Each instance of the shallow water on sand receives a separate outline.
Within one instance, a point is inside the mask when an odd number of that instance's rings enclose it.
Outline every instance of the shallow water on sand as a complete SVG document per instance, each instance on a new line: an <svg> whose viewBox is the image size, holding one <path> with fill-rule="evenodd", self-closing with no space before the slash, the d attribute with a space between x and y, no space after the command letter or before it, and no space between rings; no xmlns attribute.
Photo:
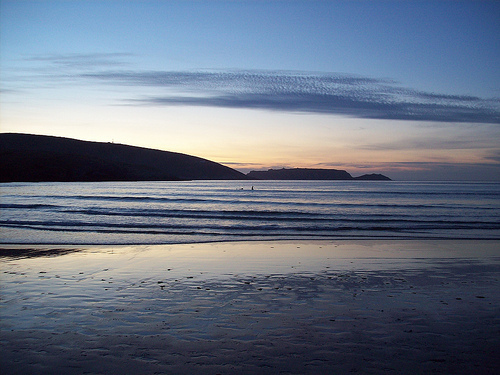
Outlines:
<svg viewBox="0 0 500 375"><path fill-rule="evenodd" d="M193 181L189 182L110 182L88 183L12 183L0 185L0 243L102 244L188 243L219 241L279 239L388 238L445 238L500 239L500 183L407 182L385 181Z"/></svg>

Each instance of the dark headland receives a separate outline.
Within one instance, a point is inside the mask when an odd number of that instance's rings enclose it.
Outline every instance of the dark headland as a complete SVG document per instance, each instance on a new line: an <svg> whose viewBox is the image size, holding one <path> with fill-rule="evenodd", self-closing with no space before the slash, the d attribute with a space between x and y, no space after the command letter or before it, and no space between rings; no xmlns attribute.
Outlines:
<svg viewBox="0 0 500 375"><path fill-rule="evenodd" d="M359 180L391 180L386 176L375 174L352 177L347 171L331 169L305 169L301 168L260 171L252 171L246 175L238 171L209 160L184 154L113 143L92 142L60 137L12 133L0 133L0 182L34 182L53 181L57 182L96 181L173 181L196 180Z"/></svg>
<svg viewBox="0 0 500 375"><path fill-rule="evenodd" d="M0 138L0 182L82 181L169 181L192 180L241 180L248 179L245 174L217 163L201 158L177 153L111 143L91 142L59 137L10 133L1 133Z"/></svg>

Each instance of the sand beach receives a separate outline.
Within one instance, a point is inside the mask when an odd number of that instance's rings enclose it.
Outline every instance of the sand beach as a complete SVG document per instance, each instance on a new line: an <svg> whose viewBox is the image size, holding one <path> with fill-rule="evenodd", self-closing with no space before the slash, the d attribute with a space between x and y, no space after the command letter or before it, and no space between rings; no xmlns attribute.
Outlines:
<svg viewBox="0 0 500 375"><path fill-rule="evenodd" d="M435 240L348 240L342 241L270 241L126 246L0 245L1 288L0 293L0 369L3 374L387 374L496 374L500 372L500 245L499 241Z"/></svg>

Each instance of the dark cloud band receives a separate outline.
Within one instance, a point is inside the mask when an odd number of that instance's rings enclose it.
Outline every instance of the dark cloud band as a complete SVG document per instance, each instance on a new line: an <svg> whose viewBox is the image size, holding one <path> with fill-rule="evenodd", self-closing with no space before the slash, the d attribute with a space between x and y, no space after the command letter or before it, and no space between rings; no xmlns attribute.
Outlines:
<svg viewBox="0 0 500 375"><path fill-rule="evenodd" d="M301 112L344 115L353 117L373 119L434 121L442 122L500 123L500 99L485 99L473 96L450 95L420 91L399 87L396 82L386 79L379 79L343 74L328 74L280 71L247 71L237 70L215 71L158 71L124 70L127 58L133 56L125 53L69 54L38 56L27 59L32 62L48 63L52 66L42 71L52 83L59 81L70 82L76 79L87 84L124 85L137 88L152 87L155 94L141 96L137 94L122 101L127 105L157 105L170 106L174 105L258 109L292 112Z"/></svg>
<svg viewBox="0 0 500 375"><path fill-rule="evenodd" d="M392 81L345 75L311 74L284 72L227 71L223 72L169 72L155 71L143 72L123 71L82 73L81 78L97 80L109 83L136 86L152 86L165 89L165 94L153 96L130 98L129 103L157 105L179 105L261 109L283 111L337 114L363 118L401 120L411 120L452 122L500 123L500 102L496 100L487 100L478 97L438 94L406 89L397 86Z"/></svg>

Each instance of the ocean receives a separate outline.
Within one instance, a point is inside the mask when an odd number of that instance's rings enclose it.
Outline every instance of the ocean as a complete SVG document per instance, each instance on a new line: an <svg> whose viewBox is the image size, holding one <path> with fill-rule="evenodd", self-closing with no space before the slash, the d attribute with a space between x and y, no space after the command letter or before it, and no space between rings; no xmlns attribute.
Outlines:
<svg viewBox="0 0 500 375"><path fill-rule="evenodd" d="M246 240L361 239L397 238L484 239L500 239L500 182L408 182L386 181L191 181L185 182L6 183L0 185L0 242L6 244L159 244Z"/></svg>

